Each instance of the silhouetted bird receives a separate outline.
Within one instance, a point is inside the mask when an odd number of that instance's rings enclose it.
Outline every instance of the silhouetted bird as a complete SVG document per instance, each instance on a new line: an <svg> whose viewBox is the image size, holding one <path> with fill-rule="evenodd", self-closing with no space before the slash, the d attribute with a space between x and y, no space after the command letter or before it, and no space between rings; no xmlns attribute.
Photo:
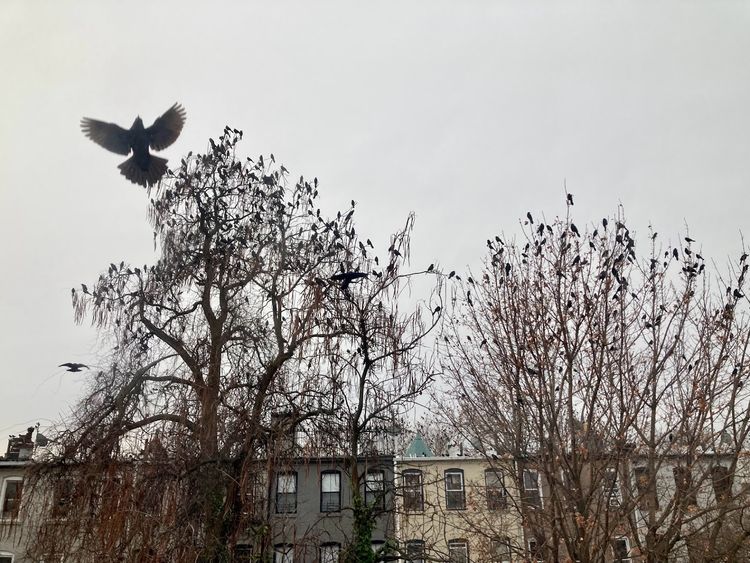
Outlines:
<svg viewBox="0 0 750 563"><path fill-rule="evenodd" d="M573 194L569 193L567 195L567 203L572 206L573 204L574 206L573 198Z"/></svg>
<svg viewBox="0 0 750 563"><path fill-rule="evenodd" d="M118 166L125 177L132 182L147 187L156 184L167 170L167 160L150 154L149 149L162 150L172 144L178 137L185 123L186 112L182 106L176 103L149 127L145 128L140 117L136 118L130 129L124 129L117 125L89 118L82 118L81 127L85 135L98 144L108 150L126 156L132 151L132 156Z"/></svg>
<svg viewBox="0 0 750 563"><path fill-rule="evenodd" d="M354 281L361 278L367 277L368 274L364 272L344 272L337 274L333 275L330 279L334 281L341 282L340 288L344 290L348 289L348 286Z"/></svg>
<svg viewBox="0 0 750 563"><path fill-rule="evenodd" d="M64 363L58 366L59 367L66 367L68 372L78 372L82 371L81 368L83 368L90 369L87 365L79 363L72 363L68 362L70 363Z"/></svg>

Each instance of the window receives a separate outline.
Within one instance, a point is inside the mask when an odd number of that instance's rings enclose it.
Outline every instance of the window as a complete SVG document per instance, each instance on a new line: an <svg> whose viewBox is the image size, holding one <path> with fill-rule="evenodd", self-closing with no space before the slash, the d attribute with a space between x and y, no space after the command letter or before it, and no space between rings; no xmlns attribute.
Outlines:
<svg viewBox="0 0 750 563"><path fill-rule="evenodd" d="M604 472L603 483L604 492L607 502L610 507L615 507L620 506L621 500L621 495L618 480L617 468L606 468Z"/></svg>
<svg viewBox="0 0 750 563"><path fill-rule="evenodd" d="M511 546L508 538L497 538L490 541L490 560L494 563L511 563Z"/></svg>
<svg viewBox="0 0 750 563"><path fill-rule="evenodd" d="M365 481L365 501L367 506L375 506L378 508L385 509L385 484L384 482L385 476L383 471L370 471L366 474Z"/></svg>
<svg viewBox="0 0 750 563"><path fill-rule="evenodd" d="M729 470L726 466L716 465L712 470L712 483L715 496L717 502L725 501L731 498L732 494L732 482Z"/></svg>
<svg viewBox="0 0 750 563"><path fill-rule="evenodd" d="M542 504L539 483L539 478L538 471L531 469L523 469L523 475L524 503L530 506L542 508Z"/></svg>
<svg viewBox="0 0 750 563"><path fill-rule="evenodd" d="M380 554L380 552L384 550L385 546L385 542L381 540L375 540L371 542L371 547L372 551L376 554Z"/></svg>
<svg viewBox="0 0 750 563"><path fill-rule="evenodd" d="M634 467L634 475L636 488L638 495L638 506L641 511L654 510L658 510L658 499L655 490L655 483L651 483L648 467L642 466Z"/></svg>
<svg viewBox="0 0 750 563"><path fill-rule="evenodd" d="M290 473L283 473L277 474L276 485L276 513L295 513L297 508L297 475L295 471Z"/></svg>
<svg viewBox="0 0 750 563"><path fill-rule="evenodd" d="M537 562L544 562L543 548L535 538L533 538L528 540L528 546L529 560Z"/></svg>
<svg viewBox="0 0 750 563"><path fill-rule="evenodd" d="M448 544L449 559L450 563L469 563L468 543L464 540L450 540Z"/></svg>
<svg viewBox="0 0 750 563"><path fill-rule="evenodd" d="M13 563L14 561L14 555L8 552L2 551L0 551L0 563Z"/></svg>
<svg viewBox="0 0 750 563"><path fill-rule="evenodd" d="M273 563L294 563L294 555L293 546L286 544L279 544L274 547L274 556Z"/></svg>
<svg viewBox="0 0 750 563"><path fill-rule="evenodd" d="M627 537L616 538L613 542L613 546L614 558L613 563L632 563L632 560L630 556L630 548L629 541Z"/></svg>
<svg viewBox="0 0 750 563"><path fill-rule="evenodd" d="M52 505L51 514L53 518L63 518L66 516L74 497L74 484L69 478L61 477L55 482L54 487L53 503Z"/></svg>
<svg viewBox="0 0 750 563"><path fill-rule="evenodd" d="M403 495L404 509L407 511L424 511L423 479L421 471L415 470L408 470L403 473L403 485L404 483Z"/></svg>
<svg viewBox="0 0 750 563"><path fill-rule="evenodd" d="M321 545L320 550L320 563L338 563L340 555L340 544L336 543L327 543Z"/></svg>
<svg viewBox="0 0 750 563"><path fill-rule="evenodd" d="M462 510L466 509L465 502L464 475L462 470L453 469L445 471L444 476L445 484L446 506L447 510Z"/></svg>
<svg viewBox="0 0 750 563"><path fill-rule="evenodd" d="M5 478L2 488L0 499L2 499L0 506L0 517L5 518L14 518L18 516L20 506L23 484L23 479L20 477Z"/></svg>
<svg viewBox="0 0 750 563"><path fill-rule="evenodd" d="M253 553L252 546L248 544L237 544L234 549L234 557L233 561L239 563L248 563L253 561Z"/></svg>
<svg viewBox="0 0 750 563"><path fill-rule="evenodd" d="M338 512L341 508L341 480L339 471L324 471L321 475L321 487L320 512Z"/></svg>
<svg viewBox="0 0 750 563"><path fill-rule="evenodd" d="M485 478L487 505L489 510L498 510L507 508L507 491L505 487L504 476L500 470L496 469L487 469L485 472Z"/></svg>
<svg viewBox="0 0 750 563"><path fill-rule="evenodd" d="M679 503L682 498L682 506L689 506L697 504L696 493L695 489L692 485L691 471L689 467L683 466L677 466L673 468L673 474Z"/></svg>
<svg viewBox="0 0 750 563"><path fill-rule="evenodd" d="M406 543L406 563L424 563L425 551L425 546L424 541L420 540L411 540Z"/></svg>

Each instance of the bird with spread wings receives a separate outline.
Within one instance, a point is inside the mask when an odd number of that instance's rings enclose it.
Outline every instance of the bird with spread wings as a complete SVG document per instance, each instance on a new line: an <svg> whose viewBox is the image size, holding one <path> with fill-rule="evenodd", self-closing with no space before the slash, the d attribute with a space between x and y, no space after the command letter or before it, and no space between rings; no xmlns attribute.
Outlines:
<svg viewBox="0 0 750 563"><path fill-rule="evenodd" d="M176 103L149 127L145 128L140 117L136 118L130 129L125 129L113 123L109 123L90 118L82 118L81 127L85 135L93 141L108 150L121 155L128 155L132 151L132 156L118 166L125 177L132 182L148 188L158 182L167 170L167 160L151 154L149 149L160 151L171 145L178 137L185 123L186 112L180 104Z"/></svg>

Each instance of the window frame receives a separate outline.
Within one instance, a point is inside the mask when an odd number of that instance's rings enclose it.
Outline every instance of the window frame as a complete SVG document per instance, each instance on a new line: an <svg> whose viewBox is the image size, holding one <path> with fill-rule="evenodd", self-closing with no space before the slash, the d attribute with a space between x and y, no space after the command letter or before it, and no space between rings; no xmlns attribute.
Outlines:
<svg viewBox="0 0 750 563"><path fill-rule="evenodd" d="M424 484L423 471L416 469L409 469L402 472L403 494L403 507L406 512L424 512ZM412 484L407 484L407 477L417 477L418 481L418 485ZM418 501L417 508L411 506L411 503L407 503L407 498L412 498Z"/></svg>
<svg viewBox="0 0 750 563"><path fill-rule="evenodd" d="M0 558L10 558L10 563L14 563L15 561L15 554L11 552L7 551L0 551Z"/></svg>
<svg viewBox="0 0 750 563"><path fill-rule="evenodd" d="M319 508L321 513L333 513L341 511L342 490L342 485L341 472L338 470L323 470L320 475L320 504ZM324 491L324 478L327 476L337 476L337 491ZM334 506L330 501L326 504L324 501L324 495L333 495L336 494L336 501L335 508L331 508Z"/></svg>
<svg viewBox="0 0 750 563"><path fill-rule="evenodd" d="M522 471L522 483L524 504L533 507L543 508L543 502L542 489L540 483L540 474L539 470L530 468L524 468ZM535 475L536 486L532 488L527 487L527 482L526 477L528 475ZM528 493L533 493L533 496L532 496Z"/></svg>
<svg viewBox="0 0 750 563"><path fill-rule="evenodd" d="M509 537L490 538L490 560L494 563L511 563L512 559L512 547ZM504 548L505 554L498 555L498 551Z"/></svg>
<svg viewBox="0 0 750 563"><path fill-rule="evenodd" d="M296 514L298 506L298 475L296 471L285 471L281 472L277 472L274 487L275 485L275 514ZM291 492L280 492L280 478L289 476L293 477L294 489L293 493ZM280 495L293 495L294 500L293 505L293 509L287 510L280 510Z"/></svg>
<svg viewBox="0 0 750 563"><path fill-rule="evenodd" d="M275 544L273 548L273 563L294 563L294 546L291 544Z"/></svg>
<svg viewBox="0 0 750 563"><path fill-rule="evenodd" d="M466 510L466 488L464 476L464 471L461 469L453 468L444 470L444 489L446 510ZM449 475L460 475L460 489L449 489ZM449 499L453 497L457 492L459 494L460 506L450 506Z"/></svg>
<svg viewBox="0 0 750 563"><path fill-rule="evenodd" d="M448 540L448 561L451 563L470 563L469 543L466 539L458 538L456 539ZM456 549L462 549L464 553L462 556L464 560L456 559L452 551Z"/></svg>
<svg viewBox="0 0 750 563"><path fill-rule="evenodd" d="M697 492L694 486L692 476L692 471L690 467L683 465L677 465L673 467L673 475L675 486L675 493L680 496L681 500L683 499L684 507L697 506Z"/></svg>
<svg viewBox="0 0 750 563"><path fill-rule="evenodd" d="M717 464L711 468L711 483L716 503L723 503L733 498L733 480L731 475L730 468L720 464ZM718 474L723 473L723 475Z"/></svg>
<svg viewBox="0 0 750 563"><path fill-rule="evenodd" d="M253 560L253 548L252 544L244 543L237 543L234 548L233 553L234 561L238 561L240 562L245 561L249 562ZM248 559L243 558L249 555Z"/></svg>
<svg viewBox="0 0 750 563"><path fill-rule="evenodd" d="M485 479L485 489L487 509L490 511L496 511L508 509L508 494L505 482L505 474L501 469L489 468L484 471ZM497 482L491 485L487 478L490 476L497 478Z"/></svg>
<svg viewBox="0 0 750 563"><path fill-rule="evenodd" d="M324 559L324 549L335 548L335 555L332 563L337 563L340 561L341 553L341 544L337 542L325 542L319 545L319 559L320 563L328 563L328 559Z"/></svg>
<svg viewBox="0 0 750 563"><path fill-rule="evenodd" d="M631 547L629 539L627 536L620 536L612 539L613 559L613 563L632 563L632 558ZM626 555L625 557L618 557L617 547L618 542L624 542Z"/></svg>
<svg viewBox="0 0 750 563"><path fill-rule="evenodd" d="M544 563L543 550L536 537L532 537L527 540L527 545L528 557L529 561L535 561L538 563Z"/></svg>
<svg viewBox="0 0 750 563"><path fill-rule="evenodd" d="M13 520L18 518L23 500L24 478L21 476L10 476L3 479L2 486L0 489L0 520ZM6 511L6 505L8 501L7 495L7 491L9 483L18 483L21 485L17 490L17 497L15 500L17 504L12 511Z"/></svg>
<svg viewBox="0 0 750 563"><path fill-rule="evenodd" d="M374 469L366 471L364 481L364 497L365 505L369 507L371 506L381 510L385 510L385 498L386 494L385 475L385 471L381 469ZM380 484L378 489L373 489L370 487L370 483L378 483ZM379 476L379 479L370 479L371 476Z"/></svg>
<svg viewBox="0 0 750 563"><path fill-rule="evenodd" d="M637 503L639 510L643 513L652 510L659 510L659 500L655 481L653 482L650 474L649 467L645 465L638 465L633 467L633 474L635 489L638 495Z"/></svg>
<svg viewBox="0 0 750 563"><path fill-rule="evenodd" d="M622 494L619 481L619 473L616 467L607 467L604 469L603 484L604 490L607 500L607 507L620 507L622 503Z"/></svg>
<svg viewBox="0 0 750 563"><path fill-rule="evenodd" d="M404 559L405 563L425 563L425 540L412 539L405 542L405 555ZM416 548L417 553L410 553L411 548Z"/></svg>

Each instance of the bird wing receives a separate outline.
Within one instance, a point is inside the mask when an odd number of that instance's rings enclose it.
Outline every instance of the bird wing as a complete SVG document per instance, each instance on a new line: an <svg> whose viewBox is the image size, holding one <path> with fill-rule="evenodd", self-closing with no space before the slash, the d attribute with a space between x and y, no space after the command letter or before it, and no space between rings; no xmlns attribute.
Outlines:
<svg viewBox="0 0 750 563"><path fill-rule="evenodd" d="M131 139L130 131L124 129L113 123L109 123L89 118L83 118L81 121L81 128L84 134L93 141L108 150L121 155L128 155L130 151Z"/></svg>
<svg viewBox="0 0 750 563"><path fill-rule="evenodd" d="M149 140L150 147L154 150L162 150L176 141L184 125L186 116L185 110L180 104L176 103L160 117L146 130Z"/></svg>

